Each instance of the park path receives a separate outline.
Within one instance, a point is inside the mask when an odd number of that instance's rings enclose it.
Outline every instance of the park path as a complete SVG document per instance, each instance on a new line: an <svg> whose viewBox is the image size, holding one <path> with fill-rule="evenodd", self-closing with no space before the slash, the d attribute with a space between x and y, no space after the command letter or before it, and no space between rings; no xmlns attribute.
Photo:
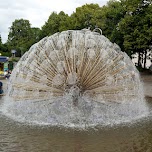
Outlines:
<svg viewBox="0 0 152 152"><path fill-rule="evenodd" d="M143 83L144 92L145 96L150 97L152 97L152 74L141 74L141 80Z"/></svg>

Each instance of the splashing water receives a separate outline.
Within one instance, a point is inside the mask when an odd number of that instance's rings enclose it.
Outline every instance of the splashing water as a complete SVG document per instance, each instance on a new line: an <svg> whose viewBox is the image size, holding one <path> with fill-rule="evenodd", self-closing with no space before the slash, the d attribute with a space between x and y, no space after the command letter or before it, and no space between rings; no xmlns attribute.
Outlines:
<svg viewBox="0 0 152 152"><path fill-rule="evenodd" d="M45 37L40 41L32 46L29 51L24 54L14 69L10 79L8 93L3 104L2 109L3 113L17 121L45 125L72 127L87 127L99 125L111 125L131 121L146 115L148 111L147 107L144 101L143 91L138 72L133 64L127 54L121 51L119 46L110 42L106 37L98 33L85 29L83 30L70 30L55 34L49 37Z"/></svg>

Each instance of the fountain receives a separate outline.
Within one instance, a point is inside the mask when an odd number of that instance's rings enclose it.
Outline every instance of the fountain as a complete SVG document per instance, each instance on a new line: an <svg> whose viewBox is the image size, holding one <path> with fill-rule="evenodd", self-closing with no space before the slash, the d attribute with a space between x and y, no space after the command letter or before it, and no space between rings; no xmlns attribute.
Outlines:
<svg viewBox="0 0 152 152"><path fill-rule="evenodd" d="M91 31L87 29L81 30L72 30L64 31L42 39L42 40L32 46L29 51L24 54L14 69L10 78L8 92L2 107L3 113L15 120L32 124L72 127L93 127L99 125L112 125L135 120L146 115L148 110L144 100L142 86L140 80L139 73L126 53L121 51L120 47L116 44L111 43L106 37L102 35L102 31L98 29ZM99 30L99 34L96 30Z"/></svg>

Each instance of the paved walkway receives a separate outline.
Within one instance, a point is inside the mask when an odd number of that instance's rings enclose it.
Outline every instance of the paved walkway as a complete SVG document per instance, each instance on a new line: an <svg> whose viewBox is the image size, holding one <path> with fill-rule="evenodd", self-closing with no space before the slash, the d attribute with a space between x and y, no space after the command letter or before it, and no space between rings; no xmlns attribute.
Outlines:
<svg viewBox="0 0 152 152"><path fill-rule="evenodd" d="M152 97L152 74L147 74L149 75L145 74L141 74L141 81L143 82L144 92L145 96L150 97Z"/></svg>

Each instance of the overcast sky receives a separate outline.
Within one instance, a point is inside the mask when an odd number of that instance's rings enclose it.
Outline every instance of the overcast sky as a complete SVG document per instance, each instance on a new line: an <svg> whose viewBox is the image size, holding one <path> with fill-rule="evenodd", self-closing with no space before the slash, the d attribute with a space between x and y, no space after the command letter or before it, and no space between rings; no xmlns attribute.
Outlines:
<svg viewBox="0 0 152 152"><path fill-rule="evenodd" d="M7 41L8 31L9 33L9 28L15 20L16 19L22 19L20 18L26 19L30 21L32 27L37 27L41 28L41 26L43 26L48 19L51 13L54 11L58 13L61 11L63 11L69 15L73 13L77 7L79 7L85 4L96 3L102 6L106 4L108 0L0 0L0 34L2 38L2 42L4 43Z"/></svg>

